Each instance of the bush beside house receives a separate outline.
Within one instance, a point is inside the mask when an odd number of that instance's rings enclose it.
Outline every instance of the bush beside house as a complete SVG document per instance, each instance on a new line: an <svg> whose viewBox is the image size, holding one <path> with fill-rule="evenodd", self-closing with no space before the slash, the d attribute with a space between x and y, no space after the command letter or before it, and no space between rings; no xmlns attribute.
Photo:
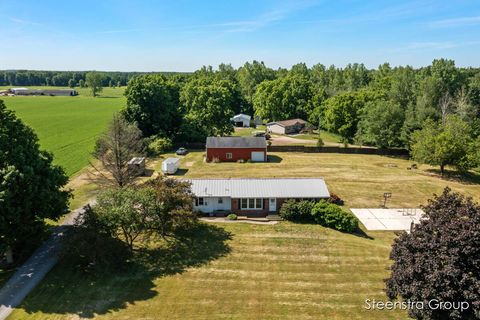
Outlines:
<svg viewBox="0 0 480 320"><path fill-rule="evenodd" d="M358 227L358 220L350 213L345 211L336 204L327 202L323 200L319 202L287 200L289 201L284 202L280 210L279 214L283 219L296 222L307 222L320 224L320 225L344 232L354 232Z"/></svg>

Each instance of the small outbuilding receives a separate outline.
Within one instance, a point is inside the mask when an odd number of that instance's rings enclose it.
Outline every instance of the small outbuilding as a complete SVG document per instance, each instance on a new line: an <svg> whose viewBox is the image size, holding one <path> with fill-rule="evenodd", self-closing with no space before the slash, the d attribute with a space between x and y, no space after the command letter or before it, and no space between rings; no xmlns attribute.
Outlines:
<svg viewBox="0 0 480 320"><path fill-rule="evenodd" d="M236 115L230 119L236 127L250 127L251 120L251 116L244 114L238 114Z"/></svg>
<svg viewBox="0 0 480 320"><path fill-rule="evenodd" d="M133 157L128 163L128 168L130 171L131 172L138 176L142 176L145 175L145 170L146 166L145 165L146 161L145 157Z"/></svg>
<svg viewBox="0 0 480 320"><path fill-rule="evenodd" d="M298 133L305 128L305 127L307 123L305 120L300 119L296 118L298 119L293 119L281 121L271 122L267 124L267 131L272 133L281 134L293 134Z"/></svg>
<svg viewBox="0 0 480 320"><path fill-rule="evenodd" d="M267 161L267 145L265 137L207 137L206 146L206 155L207 161L235 162L239 160L257 162L263 162Z"/></svg>
<svg viewBox="0 0 480 320"><path fill-rule="evenodd" d="M178 171L180 162L180 159L178 158L171 157L166 159L162 162L162 166L161 169L164 174L174 174Z"/></svg>

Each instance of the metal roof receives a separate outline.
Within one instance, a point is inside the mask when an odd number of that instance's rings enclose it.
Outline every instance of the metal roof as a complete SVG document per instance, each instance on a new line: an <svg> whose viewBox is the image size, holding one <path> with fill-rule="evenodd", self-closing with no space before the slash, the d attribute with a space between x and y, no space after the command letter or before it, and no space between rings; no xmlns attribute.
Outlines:
<svg viewBox="0 0 480 320"><path fill-rule="evenodd" d="M245 118L249 120L251 119L251 116L249 115L244 114L240 113L241 114L238 114L232 117L231 119Z"/></svg>
<svg viewBox="0 0 480 320"><path fill-rule="evenodd" d="M187 180L192 184L191 188L193 193L196 197L220 197L243 198L328 198L330 194L326 185L322 178L263 178L257 179L239 178L237 179L195 179Z"/></svg>
<svg viewBox="0 0 480 320"><path fill-rule="evenodd" d="M303 124L307 124L305 123L307 122L302 119L296 118L298 119L292 119L288 120L278 121L267 123L267 126L276 124L279 125L283 127L296 125L298 123Z"/></svg>
<svg viewBox="0 0 480 320"><path fill-rule="evenodd" d="M163 162L163 163L170 164L177 164L180 160L180 158L170 157L168 158L166 158Z"/></svg>
<svg viewBox="0 0 480 320"><path fill-rule="evenodd" d="M266 141L265 137L207 137L206 146L208 148L266 148Z"/></svg>
<svg viewBox="0 0 480 320"><path fill-rule="evenodd" d="M131 159L128 163L130 165L137 164L141 164L145 162L145 157L135 157Z"/></svg>

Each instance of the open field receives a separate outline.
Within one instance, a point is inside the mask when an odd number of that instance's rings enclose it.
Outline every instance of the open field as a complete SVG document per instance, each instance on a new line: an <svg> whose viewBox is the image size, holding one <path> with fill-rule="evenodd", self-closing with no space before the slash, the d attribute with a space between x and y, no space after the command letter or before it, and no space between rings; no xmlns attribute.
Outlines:
<svg viewBox="0 0 480 320"><path fill-rule="evenodd" d="M0 97L5 103L9 109L14 110L19 117L27 124L33 128L39 137L41 148L52 152L55 158L54 162L62 166L70 177L88 164L95 139L106 127L113 113L121 109L125 103L125 99L122 95L124 88L105 88L102 96L94 98L88 95L87 89L80 89L81 95L73 97L30 96L26 97L17 96L13 97Z"/></svg>
<svg viewBox="0 0 480 320"><path fill-rule="evenodd" d="M451 177L442 179L434 168L424 165L420 165L418 170L406 170L413 162L401 158L372 155L310 153L296 153L292 152L270 153L270 163L204 163L203 158L204 152L192 152L181 160L181 174L186 178L217 177L323 177L331 191L337 194L346 201L346 205L350 207L364 208L377 207L383 202L383 192L392 192L392 198L388 200L387 205L391 207L417 207L425 202L435 193L440 193L444 187L448 186L455 190L480 200L480 175L472 173L467 176ZM159 171L161 161L156 161L155 168Z"/></svg>
<svg viewBox="0 0 480 320"><path fill-rule="evenodd" d="M390 244L395 234L380 232L369 234L373 239L342 233L313 225L298 225L284 222L273 226L242 224L210 224L203 227L204 231L186 248L164 252L148 267L130 266L127 271L96 275L81 273L77 268L64 264L58 264L42 283L12 315L9 319L75 319L96 317L100 319L343 319L404 319L406 314L396 311L368 311L364 309L365 299L385 299L383 291L383 280L388 274Z"/></svg>
<svg viewBox="0 0 480 320"><path fill-rule="evenodd" d="M344 319L405 319L407 314L397 311L368 311L364 309L366 299L385 300L383 281L388 275L390 245L396 234L390 232L370 231L357 235L346 234L314 225L306 225L284 222L275 225L227 224L203 224L204 231L188 246L164 251L147 264L130 265L127 270L104 274L84 274L66 263L59 264L12 315L9 319L72 319L96 317L102 319ZM394 194L388 205L392 207L417 207L448 184L453 189L479 198L480 192L479 176L471 175L466 178L443 180L427 166L422 166L417 170L406 170L412 163L404 159L371 155L281 153L270 154L270 163L226 163L210 164L203 162L203 152L192 152L182 159L178 177L188 178L213 177L296 177L323 176L330 189L345 199L347 207L379 207L384 190ZM80 180L75 191L82 197L94 193L92 186ZM150 167L160 169L161 159L170 155L149 162Z"/></svg>

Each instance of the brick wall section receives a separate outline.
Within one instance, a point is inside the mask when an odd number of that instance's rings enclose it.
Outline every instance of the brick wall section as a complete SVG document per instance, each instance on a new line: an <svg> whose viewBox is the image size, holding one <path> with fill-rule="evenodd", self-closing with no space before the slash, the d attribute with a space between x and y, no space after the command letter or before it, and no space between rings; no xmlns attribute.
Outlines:
<svg viewBox="0 0 480 320"><path fill-rule="evenodd" d="M235 162L241 159L246 161L251 159L251 153L256 151L260 151L264 152L265 157L264 161L267 161L267 151L266 147L264 148L207 148L207 161L211 161L216 158L223 162ZM232 153L232 159L227 159L226 156L227 153Z"/></svg>

